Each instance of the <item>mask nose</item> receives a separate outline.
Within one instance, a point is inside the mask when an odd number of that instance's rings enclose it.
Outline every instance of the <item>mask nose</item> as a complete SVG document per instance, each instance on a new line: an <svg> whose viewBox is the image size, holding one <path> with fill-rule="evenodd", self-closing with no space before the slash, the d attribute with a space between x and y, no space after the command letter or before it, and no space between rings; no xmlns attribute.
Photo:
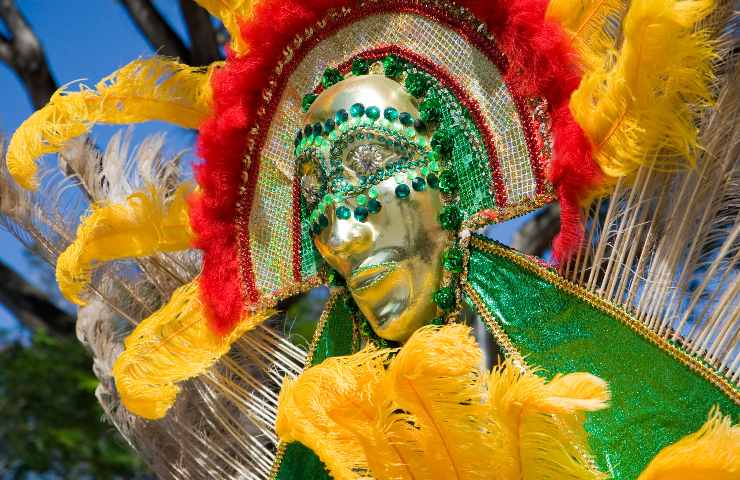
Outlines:
<svg viewBox="0 0 740 480"><path fill-rule="evenodd" d="M354 265L359 264L371 250L375 241L376 233L371 224L359 222L353 218L345 220L336 218L330 226L318 237L317 247L329 264L344 275L349 275Z"/></svg>

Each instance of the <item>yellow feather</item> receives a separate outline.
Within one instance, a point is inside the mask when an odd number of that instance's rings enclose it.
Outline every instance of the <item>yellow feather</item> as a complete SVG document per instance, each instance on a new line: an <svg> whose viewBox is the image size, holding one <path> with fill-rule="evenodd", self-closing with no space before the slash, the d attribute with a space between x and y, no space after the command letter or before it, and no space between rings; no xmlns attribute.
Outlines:
<svg viewBox="0 0 740 480"><path fill-rule="evenodd" d="M167 304L140 323L124 342L125 350L117 359L112 370L117 390L125 407L134 414L149 419L163 418L173 404L180 389L178 383L202 374L230 349L231 345L242 335L270 317L275 312L267 311L244 318L232 332L223 337L213 332L208 325L199 296L197 281L193 281L176 290Z"/></svg>
<svg viewBox="0 0 740 480"><path fill-rule="evenodd" d="M604 475L588 470L583 459L587 446L579 414L585 405L589 409L603 408L608 397L605 382L586 374L574 374L558 377L550 385L532 372L521 372L510 361L489 373L480 369L481 353L468 328L460 324L443 327L425 327L416 332L393 359L394 350L366 351L349 357L333 358L307 370L296 380L287 382L279 400L277 431L283 441L299 441L313 450L327 466L334 478L349 479L365 478L370 471L375 479L498 479L503 480L540 479L601 479Z"/></svg>
<svg viewBox="0 0 740 480"><path fill-rule="evenodd" d="M540 480L545 479L597 479L606 478L603 474L591 469L583 453L588 450L580 413L585 405L590 411L605 408L609 397L606 383L590 374L580 373L558 376L549 384L535 373L516 368L510 360L491 372L488 389L491 407L504 444L504 451L499 454L498 465L504 479Z"/></svg>
<svg viewBox="0 0 740 480"><path fill-rule="evenodd" d="M329 358L318 366L307 370L297 381L285 380L280 392L276 431L284 442L299 441L307 445L321 458L334 479L339 480L359 478L366 475L369 470L367 460L357 453L370 444L366 437L375 429L378 415L372 401L374 386L379 382L384 370L383 364L388 353L367 349L350 357ZM388 450L388 445L381 442L377 447Z"/></svg>
<svg viewBox="0 0 740 480"><path fill-rule="evenodd" d="M191 183L184 183L176 190L171 199L165 199L159 191L152 187L147 190L131 194L124 203L93 206L90 215L84 218L78 228L75 240L58 258L56 266L56 277L62 294L72 302L81 305L85 304L80 296L89 283L94 263L132 257L150 256L156 253L183 250L190 248L192 237L189 221L186 199L192 189Z"/></svg>
<svg viewBox="0 0 740 480"><path fill-rule="evenodd" d="M240 35L239 22L251 16L253 5L257 2L254 0L194 0L200 5L208 11L213 16L221 20L232 39L232 48L237 54L241 55L247 51L247 46Z"/></svg>
<svg viewBox="0 0 740 480"><path fill-rule="evenodd" d="M697 29L696 25L712 11L715 0L635 0L631 4L623 23L624 42L613 65L601 65L586 72L579 87L571 96L570 109L592 143L596 161L608 178L606 189L621 177L632 178L639 167L647 165L659 170L668 171L694 165L697 147L697 115L711 100L710 85L713 78L711 64L716 55L707 33Z"/></svg>
<svg viewBox="0 0 740 480"><path fill-rule="evenodd" d="M579 55L582 66L587 71L605 66L613 57L619 24L626 8L626 0L551 0L548 5L547 16L560 24L565 31Z"/></svg>
<svg viewBox="0 0 740 480"><path fill-rule="evenodd" d="M197 128L211 111L211 99L210 74L219 65L215 64L208 69L192 67L161 57L134 61L99 82L93 90L82 85L79 92L70 92L64 87L55 92L49 103L26 120L13 135L7 151L7 165L11 174L19 184L28 189L36 189L36 159L45 154L58 152L68 140L87 133L95 123L125 124L156 120L169 122L187 128Z"/></svg>
<svg viewBox="0 0 740 480"><path fill-rule="evenodd" d="M700 430L661 450L637 480L737 480L740 476L740 426L733 426L729 417L723 417L716 407L710 414L707 422Z"/></svg>

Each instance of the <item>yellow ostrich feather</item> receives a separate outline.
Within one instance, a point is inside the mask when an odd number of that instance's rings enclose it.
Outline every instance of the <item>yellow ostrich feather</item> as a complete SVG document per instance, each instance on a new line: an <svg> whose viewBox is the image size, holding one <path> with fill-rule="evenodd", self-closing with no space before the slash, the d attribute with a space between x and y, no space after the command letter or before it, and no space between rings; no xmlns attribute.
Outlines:
<svg viewBox="0 0 740 480"><path fill-rule="evenodd" d="M123 404L130 412L147 419L163 418L174 403L180 388L178 383L205 373L221 356L225 355L236 340L274 314L271 310L244 318L232 332L225 336L215 334L208 325L200 298L197 281L193 281L176 290L167 304L140 323L124 342L125 349L113 365L113 374L117 390Z"/></svg>
<svg viewBox="0 0 740 480"><path fill-rule="evenodd" d="M588 468L582 453L588 449L580 424L582 411L603 408L609 396L604 382L588 374L575 374L557 377L550 383L530 372L523 372L508 361L490 373L480 369L481 353L467 326L451 325L444 327L425 327L416 332L400 350L364 351L352 356L329 359L284 386L279 401L277 431L283 441L299 441L317 453L334 478L345 480L371 477L378 479L499 479L503 480L580 479L600 479L603 475Z"/></svg>
<svg viewBox="0 0 740 480"><path fill-rule="evenodd" d="M717 408L710 413L707 423L700 430L661 450L637 480L735 480L740 478L740 426L733 425L729 417L723 417Z"/></svg>
<svg viewBox="0 0 740 480"><path fill-rule="evenodd" d="M36 160L43 155L58 152L68 140L87 133L95 123L123 124L156 120L169 122L187 128L196 128L211 113L211 99L210 74L219 65L215 64L208 68L191 67L163 57L154 58L135 60L101 81L92 90L82 85L79 92L70 92L64 87L55 92L47 105L33 114L20 126L11 139L7 154L7 167L14 178L22 187L33 190L37 187L36 173L37 169Z"/></svg>
<svg viewBox="0 0 740 480"><path fill-rule="evenodd" d="M186 198L192 190L190 182L179 186L170 199L164 198L162 193L153 187L131 194L124 203L93 206L90 214L82 220L73 243L59 256L56 266L56 277L62 294L72 302L81 305L85 303L80 296L91 280L92 269L95 263L125 258L149 256L159 252L167 252L183 250L190 248L192 237L189 220Z"/></svg>
<svg viewBox="0 0 740 480"><path fill-rule="evenodd" d="M242 39L239 27L239 22L251 16L252 8L257 0L194 0L200 5L208 11L212 15L222 21L232 40L232 49L239 55L244 54L247 50L247 45Z"/></svg>
<svg viewBox="0 0 740 480"><path fill-rule="evenodd" d="M561 25L579 54L581 64L587 72L607 65L609 61L613 60L618 27L627 5L627 0L551 0L548 5L547 16Z"/></svg>
<svg viewBox="0 0 740 480"><path fill-rule="evenodd" d="M630 180L643 164L662 171L669 171L694 165L698 143L698 115L711 101L710 85L713 79L711 63L717 57L708 34L696 26L714 9L715 0L634 0L631 4L623 22L623 42L614 62L589 66L593 69L585 72L581 84L571 97L570 108L576 120L582 127L593 145L595 160L607 176L607 190L620 176Z"/></svg>

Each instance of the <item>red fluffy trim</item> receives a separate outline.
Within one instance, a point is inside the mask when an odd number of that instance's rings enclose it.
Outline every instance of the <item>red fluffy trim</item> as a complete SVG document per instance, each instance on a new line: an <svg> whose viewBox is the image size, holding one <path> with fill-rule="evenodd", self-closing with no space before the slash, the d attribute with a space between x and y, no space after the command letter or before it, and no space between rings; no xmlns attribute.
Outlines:
<svg viewBox="0 0 740 480"><path fill-rule="evenodd" d="M223 333L230 331L240 319L245 296L240 284L236 223L237 205L243 172L243 156L246 150L247 133L252 126L261 102L261 94L268 82L276 61L297 34L312 26L330 9L355 2L349 0L266 0L256 4L253 17L242 25L241 35L251 48L247 55L239 58L229 51L224 67L213 77L214 113L200 128L198 151L204 162L195 169L201 192L191 203L192 225L198 237L196 246L204 251L204 264L200 282L202 294L214 330ZM549 178L556 184L563 203L563 227L555 248L559 259L563 260L576 249L582 237L577 202L592 185L598 171L590 156L590 148L581 130L567 111L568 98L581 79L573 61L573 52L558 26L545 20L547 0L466 0L461 2L490 27L509 63L504 76L515 93L527 97L541 97L547 99L553 115L555 152Z"/></svg>

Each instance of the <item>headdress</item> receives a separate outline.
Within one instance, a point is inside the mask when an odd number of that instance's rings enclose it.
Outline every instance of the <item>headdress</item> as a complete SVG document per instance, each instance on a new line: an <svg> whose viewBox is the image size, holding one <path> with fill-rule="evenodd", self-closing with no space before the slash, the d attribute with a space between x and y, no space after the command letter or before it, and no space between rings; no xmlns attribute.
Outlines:
<svg viewBox="0 0 740 480"><path fill-rule="evenodd" d="M328 225L328 215L363 221L384 207L373 187L394 177L399 200L429 189L439 189L444 202L439 223L453 235L445 259L445 279L434 299L441 311L455 310L464 301L475 304L510 361L494 373L478 371L472 356L454 372L467 378L470 398L455 397L448 433L454 438L469 418L496 423L501 430L479 430L481 454L528 448L490 443L512 434L505 427L508 409L526 404L528 419L551 414L545 425L532 420L532 433L568 426L572 439L557 439L565 452L551 452L572 478L599 478L593 458L581 450L581 412L600 410L609 394L597 378L574 373L543 382L526 363L562 371L577 367L609 379L625 376L597 366L616 364L597 343L618 339L640 367L641 388L648 384L652 359L676 375L665 380L698 391L684 406L701 404L692 417L644 440L652 448L662 448L699 427L713 403L737 409L737 348L732 335L736 289L707 300L696 296L736 277L736 218L728 229L712 223L733 200L731 154L718 160L698 149L699 136L730 110L707 111L721 85L725 96L735 95L730 81L715 82L719 44L715 40L727 17L726 4L709 0L571 1L264 0L259 2L197 0L222 21L232 37L225 62L198 69L159 57L134 61L91 89L61 91L19 128L8 147L7 169L24 188L36 187L36 157L61 150L95 123L132 123L158 119L198 130L197 189L165 175L148 175L147 186L95 205L56 264L62 293L82 306L102 286L92 270L111 260L168 255L193 247L202 251L202 268L194 280L176 266L167 302L135 327L113 369L117 391L128 410L146 418L185 418L172 407L184 381L201 375L209 381L186 389L178 405L200 399L223 422L212 426L209 441L224 442L241 437L249 472L258 477L279 471L283 457L316 462L310 451L275 449L274 419L285 439L307 443L337 478L354 478L364 471L385 478L366 432L348 440L337 433L356 420L337 402L301 412L300 388L319 395L341 380L366 393L367 409L394 406L384 418L412 452L420 450L407 425L418 425L423 437L438 416L424 417L393 384L396 373L414 366L404 358L418 358L424 375L447 377L424 359L436 346L447 355L464 355L466 332L454 326L421 330L400 351L370 350L311 369L281 394L281 405L294 404L295 419L277 413L275 363L289 375L301 373L303 354L267 323L281 302L321 285L338 285L311 240ZM531 212L557 199L561 209L561 231L553 246L561 273L472 235L476 229ZM351 307L334 291L317 330L306 367L332 356L355 353ZM623 448L601 431L598 464L620 479L640 472L658 451L619 456L630 465L609 466L606 452ZM510 309L530 307L487 287L492 277L502 285L526 282L551 304L525 318ZM727 440L737 446L737 431L716 414L687 449L693 451ZM731 232L700 277L705 284L692 293L688 289L713 231ZM614 406L620 414L644 406L647 396L617 382L614 399L644 404ZM695 205L679 224L665 214L670 193ZM698 159L702 176L716 168L719 191L709 194L690 170ZM676 389L656 388L657 408L679 408ZM682 447L678 443L651 464L675 466ZM238 432L229 402L255 426ZM708 318L690 327L687 315L675 322L682 308ZM542 478L548 459L533 459L533 478ZM698 220L701 240L686 240L692 218ZM738 471L736 456L711 468ZM347 424L311 424L336 413ZM581 314L557 324L565 305ZM643 248L628 242L632 227L642 235ZM469 461L471 479L488 469ZM573 332L583 332L589 347L579 348ZM593 415L617 430L616 418ZM347 175L346 163L367 175ZM321 434L339 435L322 445ZM335 317L332 335L323 326ZM595 435L596 419L586 426ZM691 262L677 261L687 251ZM634 428L634 410L626 423Z"/></svg>

